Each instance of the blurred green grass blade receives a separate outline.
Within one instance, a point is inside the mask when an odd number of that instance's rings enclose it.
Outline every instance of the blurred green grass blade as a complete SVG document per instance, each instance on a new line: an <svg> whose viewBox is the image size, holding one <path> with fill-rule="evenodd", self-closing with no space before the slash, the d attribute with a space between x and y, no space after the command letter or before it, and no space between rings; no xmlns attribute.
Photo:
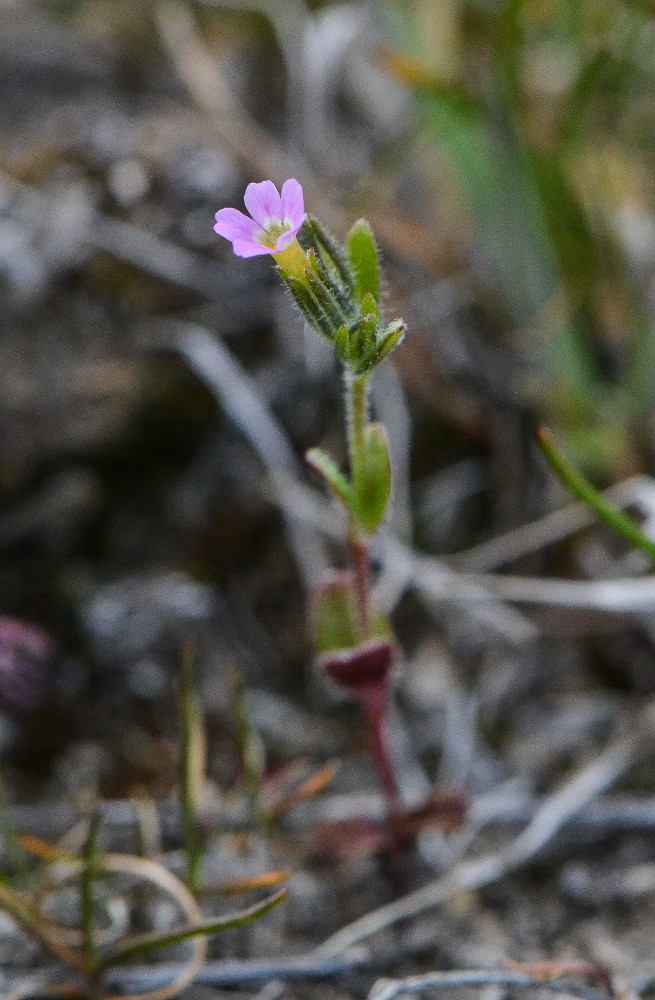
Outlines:
<svg viewBox="0 0 655 1000"><path fill-rule="evenodd" d="M559 161L555 156L533 153L530 157L530 168L544 212L545 222L560 272L574 302L590 301L594 295L594 285L600 268L600 249L596 234L591 226L586 212L580 200L573 191Z"/></svg>
<svg viewBox="0 0 655 1000"><path fill-rule="evenodd" d="M84 848L80 887L81 895L81 912L82 948L85 968L88 974L92 974L96 971L97 963L94 928L95 922L95 887L100 871L99 831L100 825L100 814L97 810L91 818Z"/></svg>
<svg viewBox="0 0 655 1000"><path fill-rule="evenodd" d="M631 354L627 366L626 372L621 384L621 388L626 395L631 409L634 416L639 416L652 405L655 389L655 329L650 319L642 319L636 322Z"/></svg>
<svg viewBox="0 0 655 1000"><path fill-rule="evenodd" d="M25 853L21 846L17 832L12 823L9 798L3 774L0 772L0 834L3 840L8 862L16 875L23 877L27 875L27 866ZM0 872L0 882L11 886L11 879L4 872Z"/></svg>
<svg viewBox="0 0 655 1000"><path fill-rule="evenodd" d="M568 147L582 138L584 130L584 119L589 105L607 75L609 55L605 50L593 53L591 57L584 62L570 91L561 113L558 131L557 144L559 148Z"/></svg>
<svg viewBox="0 0 655 1000"><path fill-rule="evenodd" d="M183 735L182 758L182 809L184 842L187 859L186 884L192 893L197 893L200 886L201 850L198 814L198 806L204 783L206 754L203 720L194 685L194 650L191 644L187 644L182 650L181 679L181 708Z"/></svg>
<svg viewBox="0 0 655 1000"><path fill-rule="evenodd" d="M521 326L530 323L559 287L560 279L544 213L529 154L514 135L511 123L498 112L493 122L453 101L432 97L424 100L429 122L438 145L451 161L454 178L466 198L481 248L515 322Z"/></svg>
<svg viewBox="0 0 655 1000"><path fill-rule="evenodd" d="M246 706L243 678L236 668L232 673L231 682L232 706L241 765L242 777L251 808L256 820L264 832L267 828L267 819L263 791L263 770L264 764L256 737L251 725Z"/></svg>
<svg viewBox="0 0 655 1000"><path fill-rule="evenodd" d="M556 446L549 431L543 428L537 434L537 441L545 457L558 478L570 489L573 494L602 519L609 526L622 536L631 546L645 553L651 560L655 561L655 541L651 540L641 529L638 524L613 505L580 474Z"/></svg>
<svg viewBox="0 0 655 1000"><path fill-rule="evenodd" d="M523 53L522 49L523 35L521 20L523 0L504 0L497 12L493 35L495 54L494 60L496 88L506 107L518 110L521 104L522 88Z"/></svg>
<svg viewBox="0 0 655 1000"><path fill-rule="evenodd" d="M190 925L165 933L149 933L132 939L103 959L99 966L102 970L163 948L200 936L209 936L245 926L262 917L276 907L288 897L288 890L281 890L265 900L235 913L199 924Z"/></svg>

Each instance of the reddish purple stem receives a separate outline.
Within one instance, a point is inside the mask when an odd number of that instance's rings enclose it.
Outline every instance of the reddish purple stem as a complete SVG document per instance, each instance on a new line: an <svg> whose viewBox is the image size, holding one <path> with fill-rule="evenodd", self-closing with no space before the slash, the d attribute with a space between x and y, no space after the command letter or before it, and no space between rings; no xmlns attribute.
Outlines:
<svg viewBox="0 0 655 1000"><path fill-rule="evenodd" d="M387 703L387 696L386 685L381 685L374 688L369 688L361 692L360 699L369 733L372 750L377 769L380 782L386 801L388 817L393 831L393 817L398 813L399 799L398 789L387 745L385 727Z"/></svg>
<svg viewBox="0 0 655 1000"><path fill-rule="evenodd" d="M349 540L353 569L358 618L363 640L371 639L371 606L370 583L370 559L368 545L352 532Z"/></svg>

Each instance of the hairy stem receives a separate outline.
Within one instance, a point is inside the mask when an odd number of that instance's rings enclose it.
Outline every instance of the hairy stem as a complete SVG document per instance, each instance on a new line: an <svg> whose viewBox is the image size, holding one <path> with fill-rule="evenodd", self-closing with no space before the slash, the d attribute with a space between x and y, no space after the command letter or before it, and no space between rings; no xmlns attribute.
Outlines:
<svg viewBox="0 0 655 1000"><path fill-rule="evenodd" d="M345 374L346 386L348 447L351 479L355 493L358 491L364 459L364 446L365 432L368 419L368 376L355 376L346 368ZM370 637L371 626L370 563L368 543L356 519L352 516L350 528L350 548L354 574L359 624L363 639Z"/></svg>
<svg viewBox="0 0 655 1000"><path fill-rule="evenodd" d="M346 380L347 422L349 456L351 478L356 491L361 475L364 458L364 439L368 416L368 379L366 375L356 376L346 368L345 376Z"/></svg>

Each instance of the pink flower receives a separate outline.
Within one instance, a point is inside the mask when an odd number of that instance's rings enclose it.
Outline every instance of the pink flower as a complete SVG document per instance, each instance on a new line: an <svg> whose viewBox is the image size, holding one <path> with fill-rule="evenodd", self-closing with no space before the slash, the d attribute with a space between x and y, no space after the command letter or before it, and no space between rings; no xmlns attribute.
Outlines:
<svg viewBox="0 0 655 1000"><path fill-rule="evenodd" d="M235 255L246 258L269 253L275 254L287 248L293 241L306 218L302 186L292 177L284 183L280 194L272 181L268 180L258 183L251 183L246 187L244 202L251 218L235 208L222 208L216 215L215 232L231 241Z"/></svg>
<svg viewBox="0 0 655 1000"><path fill-rule="evenodd" d="M36 706L44 693L48 683L49 670L57 656L57 644L42 628L0 614L0 706L23 710Z"/></svg>

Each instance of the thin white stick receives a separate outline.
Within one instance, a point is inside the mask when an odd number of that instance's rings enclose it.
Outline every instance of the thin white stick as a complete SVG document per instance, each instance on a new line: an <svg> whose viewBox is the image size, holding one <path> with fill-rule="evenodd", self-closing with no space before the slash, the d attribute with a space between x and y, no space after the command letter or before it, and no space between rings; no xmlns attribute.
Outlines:
<svg viewBox="0 0 655 1000"><path fill-rule="evenodd" d="M376 982L369 994L368 1000L395 1000L397 996L418 994L428 990L468 987L484 988L489 986L512 987L545 990L588 1000L607 1000L607 993L581 984L559 979L543 979L523 973L499 970L463 970L450 972L433 972L400 980L383 979Z"/></svg>

